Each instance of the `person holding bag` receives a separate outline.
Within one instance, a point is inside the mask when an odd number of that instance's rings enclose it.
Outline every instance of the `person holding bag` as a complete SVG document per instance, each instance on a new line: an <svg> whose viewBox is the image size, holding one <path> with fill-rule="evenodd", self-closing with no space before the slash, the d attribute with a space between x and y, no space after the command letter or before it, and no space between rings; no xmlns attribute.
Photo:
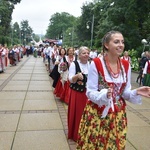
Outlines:
<svg viewBox="0 0 150 150"><path fill-rule="evenodd" d="M69 78L70 84L69 95L68 114L68 139L71 139L75 141L77 140L78 132L79 125L82 114L87 101L86 92L86 84L88 72L89 64L88 60L89 58L89 48L84 46L83 46L79 48L78 60L75 61L71 63L69 70Z"/></svg>

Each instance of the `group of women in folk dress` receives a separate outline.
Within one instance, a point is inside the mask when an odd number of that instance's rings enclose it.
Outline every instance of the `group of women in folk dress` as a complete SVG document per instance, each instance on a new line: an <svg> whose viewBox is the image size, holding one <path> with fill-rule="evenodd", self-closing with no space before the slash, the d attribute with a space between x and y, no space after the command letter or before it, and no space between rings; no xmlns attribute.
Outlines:
<svg viewBox="0 0 150 150"><path fill-rule="evenodd" d="M0 44L0 73L5 72L6 69L10 62L10 66L13 66L17 64L23 56L23 50L24 50L22 46L16 46L18 45L11 46L9 49L7 46Z"/></svg>
<svg viewBox="0 0 150 150"><path fill-rule="evenodd" d="M71 47L66 50L63 47L60 51L60 55L56 58L54 70L54 73L52 70L52 74L51 76L56 84L55 86L54 93L56 96L60 98L60 100L68 104L68 138L77 141L79 124L80 122L84 107L85 107L87 100L86 93L85 95L86 89L86 84L88 72L89 62L88 63L89 55L89 48L84 46L83 46L79 48L78 56L74 54L74 49ZM56 68L60 75L57 79L57 84L56 81L56 76L54 75L58 74L55 69Z"/></svg>
<svg viewBox="0 0 150 150"><path fill-rule="evenodd" d="M129 62L123 59L120 59L120 55L123 53L124 47L124 40L123 36L120 32L116 31L109 31L103 38L102 42L104 54L100 57L94 58L89 64L89 49L84 46L80 47L78 53L78 57L75 56L73 48L68 48L66 52L63 49L59 57L56 62L58 66L58 71L60 75L54 90L54 94L59 97L63 101L68 104L68 139L72 139L77 142L76 150L103 150L110 149L123 150L125 149L127 128L126 105L125 100L135 104L141 104L141 96L144 96L150 98L150 87L146 86L140 87L131 91L131 67Z"/></svg>

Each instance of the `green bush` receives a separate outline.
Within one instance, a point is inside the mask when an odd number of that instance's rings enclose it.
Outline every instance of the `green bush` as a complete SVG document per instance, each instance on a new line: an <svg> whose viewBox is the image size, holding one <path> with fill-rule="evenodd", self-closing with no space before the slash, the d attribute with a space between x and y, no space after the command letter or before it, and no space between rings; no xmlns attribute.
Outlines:
<svg viewBox="0 0 150 150"><path fill-rule="evenodd" d="M128 50L129 55L131 58L131 66L132 70L137 71L139 70L139 63L138 58L138 54L136 50L132 49L133 50Z"/></svg>

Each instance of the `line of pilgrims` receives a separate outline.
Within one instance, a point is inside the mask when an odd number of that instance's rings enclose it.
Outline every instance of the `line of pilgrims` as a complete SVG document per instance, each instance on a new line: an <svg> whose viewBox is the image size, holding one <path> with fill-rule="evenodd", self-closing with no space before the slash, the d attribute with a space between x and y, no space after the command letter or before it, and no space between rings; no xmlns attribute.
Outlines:
<svg viewBox="0 0 150 150"><path fill-rule="evenodd" d="M5 72L8 65L10 64L10 66L14 66L17 65L18 61L19 63L22 57L23 58L24 49L23 46L19 46L17 45L11 46L9 49L7 46L0 44L0 73L1 73Z"/></svg>
<svg viewBox="0 0 150 150"><path fill-rule="evenodd" d="M52 87L54 88L54 92L53 90L55 96L60 98L60 100L68 105L68 139L73 139L71 140L77 141L79 124L81 119L82 114L87 101L86 90L86 84L88 73L89 66L90 62L89 59L90 49L87 47L83 46L78 49L79 48L68 47L70 48L66 49L60 46L59 47L54 44L55 43L49 43L51 44L46 44L44 49L43 52L43 60L45 64L47 71L51 72L50 73L49 75L53 80ZM97 53L95 56L97 57ZM94 55L90 55L93 56L94 58Z"/></svg>
<svg viewBox="0 0 150 150"><path fill-rule="evenodd" d="M85 107L88 102L88 99L86 95L86 85L88 73L89 68L91 60L97 57L102 57L104 53L97 54L97 50L93 50L91 51L88 47L84 46L82 46L78 49L71 47L67 49L64 48L60 46L59 47L54 44L55 43L49 43L51 44L46 44L44 49L43 52L43 60L45 64L47 71L51 72L50 73L49 75L53 80L52 86L54 89L54 95L60 99L60 100L68 105L68 117L67 115L68 123L68 139L72 139L73 141L77 142L78 136L78 131L82 115Z"/></svg>

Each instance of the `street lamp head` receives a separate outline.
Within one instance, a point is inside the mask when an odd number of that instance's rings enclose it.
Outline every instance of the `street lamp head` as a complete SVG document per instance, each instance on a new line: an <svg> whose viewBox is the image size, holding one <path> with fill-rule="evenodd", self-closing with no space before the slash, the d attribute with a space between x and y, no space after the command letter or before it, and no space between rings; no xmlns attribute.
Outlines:
<svg viewBox="0 0 150 150"><path fill-rule="evenodd" d="M148 43L146 39L142 39L141 43L142 41L142 44L147 44Z"/></svg>
<svg viewBox="0 0 150 150"><path fill-rule="evenodd" d="M88 24L86 27L88 30L90 28Z"/></svg>

